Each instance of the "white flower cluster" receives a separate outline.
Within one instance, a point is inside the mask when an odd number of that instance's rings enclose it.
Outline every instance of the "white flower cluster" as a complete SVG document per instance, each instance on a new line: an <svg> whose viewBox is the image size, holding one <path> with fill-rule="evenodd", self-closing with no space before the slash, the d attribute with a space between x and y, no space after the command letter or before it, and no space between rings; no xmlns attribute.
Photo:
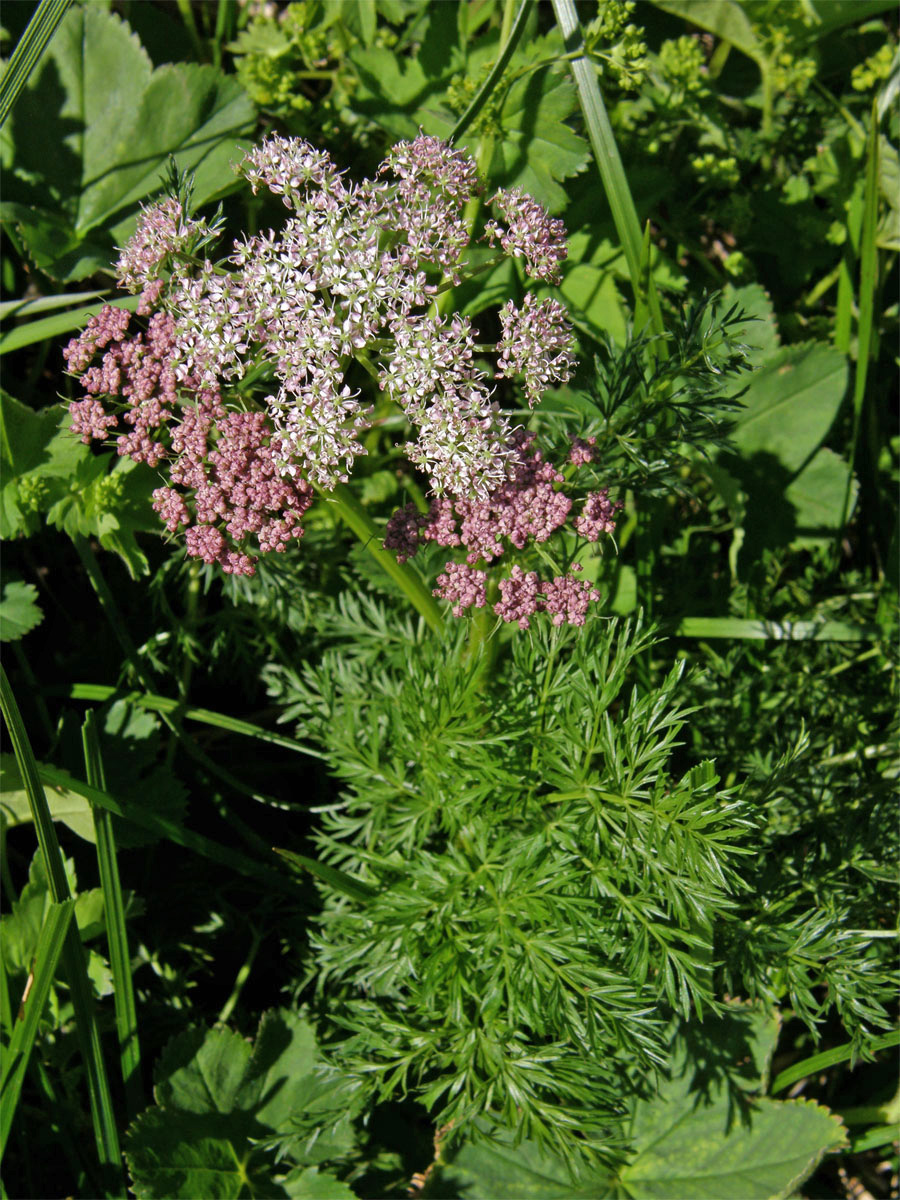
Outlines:
<svg viewBox="0 0 900 1200"><path fill-rule="evenodd" d="M457 282L470 236L464 209L478 186L474 162L436 139L422 135L393 148L374 180L347 186L328 154L296 139L273 137L249 153L240 168L255 191L262 186L281 197L292 213L283 228L237 241L225 264L178 259L177 244L183 223L167 201L143 218L143 243L122 254L130 284L148 283L167 253L166 229L172 231L172 274L160 303L175 319L174 367L178 381L194 389L236 382L263 363L278 383L265 402L276 433L272 443L283 469L326 489L347 478L372 415L344 380L353 358L378 358L380 385L407 415L417 434L407 448L410 461L427 474L436 493L483 498L506 479L512 455L509 424L492 400L486 372L475 364L475 331L463 316L445 320L424 314L444 280ZM518 323L505 311L499 375L524 374L530 402L551 382L567 378L572 360L566 348L568 331L560 306L534 308L529 297ZM525 260L533 276L555 277L565 250L561 230L531 198L502 192L496 200L507 219L517 206L522 210L507 233L491 221L486 234ZM552 338L552 358L541 350L541 332Z"/></svg>

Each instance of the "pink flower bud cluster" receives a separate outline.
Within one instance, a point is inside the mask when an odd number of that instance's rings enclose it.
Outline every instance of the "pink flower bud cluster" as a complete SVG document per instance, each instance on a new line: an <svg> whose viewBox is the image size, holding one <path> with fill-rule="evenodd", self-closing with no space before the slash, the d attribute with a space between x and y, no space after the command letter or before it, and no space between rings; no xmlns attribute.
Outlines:
<svg viewBox="0 0 900 1200"><path fill-rule="evenodd" d="M466 562L447 562L433 594L451 602L453 614L460 617L466 608L486 606L488 573L476 564L490 565L511 547L521 551L530 543L544 543L568 522L573 503L558 486L564 482L564 475L543 458L541 451L533 447L534 435L518 430L510 441L516 453L509 477L484 500L436 498L425 515L410 503L396 512L388 522L383 546L394 551L401 562L415 555L424 543L431 541L446 547L465 547ZM528 629L530 618L537 612L549 612L554 624L583 625L589 604L600 597L590 584L577 578L578 565L551 580L541 580L536 571L523 571L518 564L497 584L500 596L492 611L503 620ZM611 502L605 490L588 494L573 527L589 541L597 541L602 532L613 532L615 512L621 505ZM572 447L580 462L590 461L591 443L576 439Z"/></svg>
<svg viewBox="0 0 900 1200"><path fill-rule="evenodd" d="M180 396L171 362L175 320L166 312L153 315L147 333L126 337L129 313L108 306L64 352L68 362L80 364L86 398L70 403L71 428L85 442L104 438L119 427L119 416L108 412L97 396L117 395L130 404L120 416L127 429L116 436L117 453L154 467L165 461L170 483L153 491L153 506L169 531L183 534L187 554L218 565L227 573L254 574L256 554L281 551L304 532L299 522L314 498L310 485L283 475L273 443L272 428L264 414L226 410L216 389L203 390L194 379L183 382ZM98 347L106 348L100 365L87 366Z"/></svg>
<svg viewBox="0 0 900 1200"><path fill-rule="evenodd" d="M485 232L492 246L496 239L507 254L525 259L526 269L532 277L554 284L561 282L560 265L567 255L564 224L561 220L550 217L538 202L518 189L498 191L491 202L500 210L508 228L495 221L486 223Z"/></svg>

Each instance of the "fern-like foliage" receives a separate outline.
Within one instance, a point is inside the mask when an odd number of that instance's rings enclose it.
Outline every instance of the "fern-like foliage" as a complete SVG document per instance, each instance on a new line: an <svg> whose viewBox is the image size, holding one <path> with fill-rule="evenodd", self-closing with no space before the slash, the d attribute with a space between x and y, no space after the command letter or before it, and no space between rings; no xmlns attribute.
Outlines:
<svg viewBox="0 0 900 1200"><path fill-rule="evenodd" d="M713 929L732 911L737 859L754 824L737 799L721 789L708 762L674 776L669 761L688 712L677 707L678 668L647 695L628 691L632 661L653 642L647 631L597 619L574 637L554 629L513 639L509 657L488 676L479 655L467 654L460 630L378 663L329 650L318 667L288 687L307 736L317 733L344 788L340 803L329 807L317 838L320 857L377 890L370 901L355 900L326 887L316 946L319 986L328 990L330 1012L350 1035L335 1047L340 1059L385 1098L412 1091L456 1137L493 1124L537 1141L572 1163L610 1148L626 1069L649 1069L666 1058L666 1016L713 1008Z"/></svg>
<svg viewBox="0 0 900 1200"><path fill-rule="evenodd" d="M567 398L563 392L545 408L574 408L585 423L585 431L596 438L595 462L601 483L618 491L627 488L639 489L643 497L689 492L685 480L688 468L699 458L706 457L726 443L735 412L740 408L741 376L750 369L749 349L743 340L749 320L737 304L724 305L720 292L700 299L669 318L667 332L661 336L648 333L632 336L622 349L609 339L595 356L589 390Z"/></svg>

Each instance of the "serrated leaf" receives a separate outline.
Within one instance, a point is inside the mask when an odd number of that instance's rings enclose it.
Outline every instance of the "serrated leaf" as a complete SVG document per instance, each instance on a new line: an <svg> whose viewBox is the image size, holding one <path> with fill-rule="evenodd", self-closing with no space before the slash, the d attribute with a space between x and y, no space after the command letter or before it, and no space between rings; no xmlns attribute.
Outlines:
<svg viewBox="0 0 900 1200"><path fill-rule="evenodd" d="M721 40L729 43L759 63L763 57L763 49L754 32L751 21L739 0L652 0L655 6L663 11L682 18L691 24L715 34Z"/></svg>
<svg viewBox="0 0 900 1200"><path fill-rule="evenodd" d="M797 472L818 448L827 434L841 405L847 387L848 367L844 356L832 347L820 342L783 347L750 377L746 393L742 396L743 408L737 413L731 439L745 460L756 454L770 455L790 474Z"/></svg>
<svg viewBox="0 0 900 1200"><path fill-rule="evenodd" d="M244 1153L240 1158L236 1155L234 1141L221 1133L221 1120L207 1114L181 1113L175 1119L172 1114L153 1108L142 1113L127 1132L125 1155L132 1181L132 1189L138 1200L168 1200L172 1197L203 1197L212 1200L232 1200L249 1195L276 1199L287 1197L288 1193L272 1181L261 1154L251 1152L243 1139Z"/></svg>
<svg viewBox="0 0 900 1200"><path fill-rule="evenodd" d="M9 642L20 639L42 622L44 614L37 603L37 590L34 585L23 581L13 581L5 585L0 603L0 641Z"/></svg>
<svg viewBox="0 0 900 1200"><path fill-rule="evenodd" d="M496 181L506 188L520 187L553 212L559 212L567 205L568 196L560 182L582 171L590 159L590 148L587 142L564 122L578 107L577 93L572 82L547 70L528 74L513 84L505 98L501 114L502 140L498 147L495 165ZM501 165L498 173L496 169L497 158Z"/></svg>
<svg viewBox="0 0 900 1200"><path fill-rule="evenodd" d="M91 843L95 842L93 819L88 801L82 796L63 788L45 787L44 791L53 820L64 824L80 837ZM30 822L33 818L16 760L12 754L0 754L0 811L10 827Z"/></svg>
<svg viewBox="0 0 900 1200"><path fill-rule="evenodd" d="M315 1070L319 1055L312 1028L297 1014L281 1011L264 1014L254 1048L237 1034L223 1028L187 1030L171 1040L157 1064L155 1094L158 1106L140 1115L126 1137L126 1155L137 1196L162 1198L174 1195L242 1196L241 1180L251 1179L252 1194L341 1200L350 1193L333 1175L303 1170L312 1164L305 1145L316 1141L316 1133L328 1137L330 1127L347 1113L346 1095L339 1106L334 1096L322 1102L321 1076ZM285 1159L280 1165L264 1143L278 1137ZM307 1136L293 1136L306 1122Z"/></svg>
<svg viewBox="0 0 900 1200"><path fill-rule="evenodd" d="M35 411L0 389L0 468L6 481L24 474L34 468L46 458L46 447L58 429L60 418L60 409L56 406Z"/></svg>
<svg viewBox="0 0 900 1200"><path fill-rule="evenodd" d="M608 1174L591 1175L586 1181L574 1183L563 1161L543 1153L536 1145L526 1141L514 1146L510 1138L499 1136L493 1139L465 1143L441 1172L442 1181L454 1188L453 1194L465 1196L467 1200L495 1200L499 1197L514 1197L518 1200L606 1200L616 1195L614 1181Z"/></svg>
<svg viewBox="0 0 900 1200"><path fill-rule="evenodd" d="M8 175L3 219L15 223L38 267L57 278L73 281L109 265L116 245L121 245L133 229L138 202L157 192L167 171L168 155L173 154L180 169L195 173L194 203L201 204L238 184L230 167L239 157L255 119L255 109L235 79L210 66L180 63L154 69L139 40L123 20L100 6L88 5L71 9L16 107L11 135L14 168Z"/></svg>
<svg viewBox="0 0 900 1200"><path fill-rule="evenodd" d="M696 1104L696 1098L687 1096L681 1104L669 1099L665 1104L647 1105L636 1143L636 1157L620 1172L620 1183L634 1200L681 1200L688 1195L694 1200L720 1200L724 1196L740 1196L742 1200L774 1200L787 1196L808 1176L827 1151L838 1147L844 1140L844 1127L836 1116L812 1103L763 1099L755 1102L743 1120L730 1124L732 1113L726 1100L710 1105Z"/></svg>
<svg viewBox="0 0 900 1200"><path fill-rule="evenodd" d="M296 1168L281 1181L288 1196L293 1200L355 1200L355 1194L349 1186L327 1171L322 1171L315 1167Z"/></svg>
<svg viewBox="0 0 900 1200"><path fill-rule="evenodd" d="M230 1030L220 1028L211 1030L189 1030L179 1035L168 1044L156 1066L154 1093L160 1108L186 1113L230 1113L236 1106L237 1096L246 1082L245 1078L251 1057L251 1047L245 1039Z"/></svg>
<svg viewBox="0 0 900 1200"><path fill-rule="evenodd" d="M724 290L725 303L729 306L736 303L748 318L746 325L735 327L732 335L746 344L749 350L748 361L754 366L760 366L775 355L780 347L780 337L771 298L761 284L755 283L738 288L728 285Z"/></svg>

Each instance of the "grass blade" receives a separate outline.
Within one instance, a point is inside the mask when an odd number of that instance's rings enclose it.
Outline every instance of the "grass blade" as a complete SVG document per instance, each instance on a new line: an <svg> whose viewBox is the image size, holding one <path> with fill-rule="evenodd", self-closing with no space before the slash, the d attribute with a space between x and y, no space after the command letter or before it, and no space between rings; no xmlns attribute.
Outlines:
<svg viewBox="0 0 900 1200"><path fill-rule="evenodd" d="M406 563L400 563L394 555L383 548L381 534L368 514L348 487L343 484L339 484L322 499L336 506L339 515L385 572L402 590L416 610L434 632L440 632L444 627L442 614L430 591L415 570Z"/></svg>
<svg viewBox="0 0 900 1200"><path fill-rule="evenodd" d="M74 900L51 904L44 920L36 949L35 958L9 1044L5 1051L0 1086L0 1158L4 1154L31 1052L38 1030L40 1019L50 991L74 911Z"/></svg>
<svg viewBox="0 0 900 1200"><path fill-rule="evenodd" d="M7 69L0 83L0 129L5 122L18 96L41 57L70 4L72 0L42 0L36 10L11 56Z"/></svg>
<svg viewBox="0 0 900 1200"><path fill-rule="evenodd" d="M785 1089L798 1080L848 1060L858 1055L858 1047L851 1043L846 1043L842 1045L807 1058L787 1068L776 1076L770 1087L770 1094L774 1094ZM866 1047L873 1052L900 1044L900 1031L892 1031L872 1039Z"/></svg>
<svg viewBox="0 0 900 1200"><path fill-rule="evenodd" d="M276 853L297 868L311 873L331 887L357 901L366 902L378 894L376 889L337 868L319 862L311 858L282 849L273 848Z"/></svg>
<svg viewBox="0 0 900 1200"><path fill-rule="evenodd" d="M878 273L877 229L879 202L879 132L876 102L873 102L868 140L860 254L856 374L853 393L853 419L849 457L850 464L856 465L861 478L869 478L869 472L861 470L857 460L858 443L865 398L869 361L873 355L875 326L874 315ZM848 520L852 490L852 473L848 475L839 531L839 538ZM874 475L875 462L870 464Z"/></svg>
<svg viewBox="0 0 900 1200"><path fill-rule="evenodd" d="M590 142L618 236L624 252L637 306L643 293L641 262L643 237L641 226L597 80L595 68L583 52L584 42L573 0L553 0L554 12L568 52L573 55L571 66ZM661 311L655 289L649 287L645 292L652 330L660 336L664 331Z"/></svg>
<svg viewBox="0 0 900 1200"><path fill-rule="evenodd" d="M675 636L704 639L717 638L785 641L876 641L890 637L890 631L878 625L853 625L836 621L810 621L780 622L734 618L683 618L674 629Z"/></svg>
<svg viewBox="0 0 900 1200"><path fill-rule="evenodd" d="M326 755L295 740L245 721L211 710L183 705L180 701L153 693L124 692L114 686L83 683L71 685L67 693L70 699L104 702L114 697L151 711L176 715L181 719L188 719L265 742L309 756L325 759Z"/></svg>
<svg viewBox="0 0 900 1200"><path fill-rule="evenodd" d="M64 941L62 959L75 1017L75 1028L84 1064L99 1159L108 1189L121 1195L124 1191L122 1161L110 1091L94 1009L92 989L77 928L70 925ZM62 854L35 760L12 689L4 669L0 666L0 705L28 798L39 843L45 863L50 891L55 904L72 898L63 865Z"/></svg>
<svg viewBox="0 0 900 1200"><path fill-rule="evenodd" d="M62 787L81 795L92 804L97 805L122 818L131 821L157 835L257 881L262 881L294 896L295 890L284 876L261 863L205 836L192 832L163 817L130 804L122 804L104 791L74 778L64 771L46 764L38 764L39 781L51 787Z"/></svg>
<svg viewBox="0 0 900 1200"><path fill-rule="evenodd" d="M68 311L54 316L37 319L16 327L0 335L0 355L52 338L76 329L81 329L91 317L99 313L106 303L112 303L114 307L123 308L134 312L139 302L139 297L129 297L122 300L95 304Z"/></svg>
<svg viewBox="0 0 900 1200"><path fill-rule="evenodd" d="M104 912L114 988L114 999L122 1076L129 1119L133 1119L144 1106L140 1072L140 1055L136 1009L131 973L131 965L125 921L125 909L118 868L112 818L109 811L99 806L92 806L99 871L104 898ZM82 727L82 736L87 782L105 791L105 780L99 743L92 712L88 711Z"/></svg>
<svg viewBox="0 0 900 1200"><path fill-rule="evenodd" d="M23 298L0 302L0 321L28 317L38 313L44 313L95 300L107 294L105 291L96 290L74 293L66 293L29 299Z"/></svg>

